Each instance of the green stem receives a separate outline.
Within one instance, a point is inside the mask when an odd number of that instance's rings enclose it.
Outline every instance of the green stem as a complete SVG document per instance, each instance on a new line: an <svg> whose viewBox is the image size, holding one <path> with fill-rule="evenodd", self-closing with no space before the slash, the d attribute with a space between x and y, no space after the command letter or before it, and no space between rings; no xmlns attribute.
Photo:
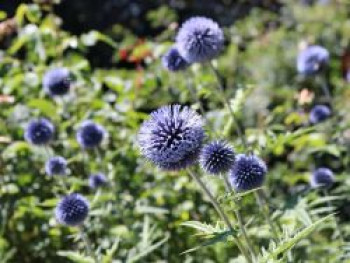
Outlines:
<svg viewBox="0 0 350 263"><path fill-rule="evenodd" d="M205 120L208 125L210 132L216 136L217 135L216 132L213 127L215 127L214 126L208 118L207 119L206 113L201 102L196 88L193 86L191 81L189 81L193 78L190 76L188 76L187 79L187 85L189 90L191 94L192 100L196 102L199 106L199 109L201 114Z"/></svg>
<svg viewBox="0 0 350 263"><path fill-rule="evenodd" d="M192 172L189 168L187 170L189 174L192 178L200 187L207 196L214 207L216 211L223 221L224 221L230 231L231 231L232 235L235 231L227 216L215 198L197 174ZM233 237L238 247L241 252L245 257L247 261L247 262L252 263L252 260L242 243L237 237L233 235Z"/></svg>
<svg viewBox="0 0 350 263"><path fill-rule="evenodd" d="M265 194L263 190L262 189L258 189L255 193L256 193L256 198L259 205L262 209L265 219L269 225L276 243L279 239L278 237L278 233L270 217L270 213L267 201L265 200L264 202L265 196Z"/></svg>
<svg viewBox="0 0 350 263"><path fill-rule="evenodd" d="M211 69L215 76L217 80L218 84L218 89L220 93L220 98L222 99L224 106L225 104L231 116L232 120L236 127L236 131L239 138L240 137L242 143L245 149L246 148L247 150L248 146L246 140L244 136L244 129L240 124L237 117L233 111L232 109L229 101L225 94L223 80L221 76L217 70L212 63L211 61L209 64Z"/></svg>
<svg viewBox="0 0 350 263"><path fill-rule="evenodd" d="M245 228L244 221L243 217L239 210L239 203L233 197L233 201L237 209L234 209L235 214L241 230L244 238L247 244L249 250L255 262L256 257L256 253L253 245L247 233ZM225 187L227 192L229 193L234 191L233 187L232 187L227 178L228 177L224 175L222 176L225 183Z"/></svg>
<svg viewBox="0 0 350 263"><path fill-rule="evenodd" d="M334 218L335 226L338 231L339 238L342 244L344 244L344 241L345 239L341 230L336 215ZM326 197L330 196L329 195L327 189L322 189L323 195ZM328 199L327 204L328 208L331 208L332 206L331 202Z"/></svg>
<svg viewBox="0 0 350 263"><path fill-rule="evenodd" d="M95 263L98 263L98 260L96 256L93 251L92 247L91 242L87 234L85 233L84 228L83 226L80 226L80 234L81 238L84 243L87 254L93 259Z"/></svg>

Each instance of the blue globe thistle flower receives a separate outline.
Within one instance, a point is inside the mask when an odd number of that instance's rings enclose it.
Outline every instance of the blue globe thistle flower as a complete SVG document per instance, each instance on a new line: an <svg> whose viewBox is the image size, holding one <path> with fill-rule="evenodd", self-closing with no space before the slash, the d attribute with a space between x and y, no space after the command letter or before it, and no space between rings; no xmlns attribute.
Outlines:
<svg viewBox="0 0 350 263"><path fill-rule="evenodd" d="M58 204L55 211L56 218L59 223L69 226L78 226L82 224L87 217L89 212L89 204L86 198L79 194L73 193L62 198Z"/></svg>
<svg viewBox="0 0 350 263"><path fill-rule="evenodd" d="M320 46L314 45L315 46L310 46L306 48L300 52L297 58L297 68L298 72L302 74L307 76L316 74L320 71L325 67L329 60L329 52L324 48Z"/></svg>
<svg viewBox="0 0 350 263"><path fill-rule="evenodd" d="M222 30L216 22L211 19L203 17L194 17L187 20L181 27L177 35L176 40L178 50L180 54L187 62L191 63L200 62L204 62L212 59L219 55L223 47L224 43L224 35Z"/></svg>
<svg viewBox="0 0 350 263"><path fill-rule="evenodd" d="M50 70L46 72L43 78L43 85L44 89L49 95L54 96L61 96L67 94L70 88L70 74L67 68L56 68Z"/></svg>
<svg viewBox="0 0 350 263"><path fill-rule="evenodd" d="M202 168L207 173L216 175L218 174L227 172L233 164L235 160L235 154L231 146L229 146L226 142L221 140L222 141L215 141L208 144L203 147L201 151L199 161Z"/></svg>
<svg viewBox="0 0 350 263"><path fill-rule="evenodd" d="M86 148L93 148L99 146L102 142L106 134L104 127L89 120L87 120L82 123L79 128L76 135L76 138L81 147Z"/></svg>
<svg viewBox="0 0 350 263"><path fill-rule="evenodd" d="M200 115L190 108L186 106L183 107L179 105L172 105L168 106L164 106L151 113L151 118L143 123L140 129L138 139L142 154L149 160L161 169L168 170L179 170L187 167L193 164L197 159L204 137L203 121Z"/></svg>
<svg viewBox="0 0 350 263"><path fill-rule="evenodd" d="M28 124L25 130L24 137L26 141L32 144L37 145L43 145L49 143L53 138L55 129L54 128L53 124L48 120L44 118L42 118L35 120L31 120Z"/></svg>
<svg viewBox="0 0 350 263"><path fill-rule="evenodd" d="M254 189L259 187L263 184L267 170L266 164L259 158L254 155L249 155L239 154L236 158L235 162L230 172L229 179L232 186L235 190L240 191L246 191Z"/></svg>
<svg viewBox="0 0 350 263"><path fill-rule="evenodd" d="M178 49L174 46L170 48L162 58L162 64L164 68L170 71L172 71L174 72L186 69L190 64L180 55Z"/></svg>
<svg viewBox="0 0 350 263"><path fill-rule="evenodd" d="M334 180L334 176L332 171L331 169L322 167L315 170L312 174L310 181L311 186L316 188L317 187L329 187L333 184Z"/></svg>
<svg viewBox="0 0 350 263"><path fill-rule="evenodd" d="M315 105L311 110L309 116L309 120L311 124L316 124L325 120L329 117L331 116L331 111L329 107L325 105Z"/></svg>
<svg viewBox="0 0 350 263"><path fill-rule="evenodd" d="M66 159L60 156L55 156L46 161L45 168L46 173L51 176L54 175L66 175L67 163Z"/></svg>
<svg viewBox="0 0 350 263"><path fill-rule="evenodd" d="M98 174L94 174L90 175L89 180L89 184L90 188L94 189L102 186L106 185L108 180L107 179L104 174L100 173L96 173Z"/></svg>

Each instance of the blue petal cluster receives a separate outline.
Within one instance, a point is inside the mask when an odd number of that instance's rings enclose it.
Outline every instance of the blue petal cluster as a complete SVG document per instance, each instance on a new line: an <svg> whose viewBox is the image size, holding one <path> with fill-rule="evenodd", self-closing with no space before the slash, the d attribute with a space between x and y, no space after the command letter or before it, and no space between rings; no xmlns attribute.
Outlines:
<svg viewBox="0 0 350 263"><path fill-rule="evenodd" d="M170 71L172 71L174 72L186 69L190 64L181 56L177 48L178 47L173 46L168 50L162 58L162 64L164 68Z"/></svg>
<svg viewBox="0 0 350 263"><path fill-rule="evenodd" d="M311 186L314 187L329 187L333 184L334 180L334 176L332 171L331 169L322 167L315 170L312 175L310 181Z"/></svg>
<svg viewBox="0 0 350 263"><path fill-rule="evenodd" d="M235 160L235 154L232 148L224 141L214 141L204 146L201 151L199 161L201 166L204 171L210 174L218 175L218 174L227 172L233 164Z"/></svg>
<svg viewBox="0 0 350 263"><path fill-rule="evenodd" d="M58 204L55 211L56 218L59 223L69 226L78 226L82 224L87 217L89 212L89 204L86 198L79 194L73 193L62 198Z"/></svg>
<svg viewBox="0 0 350 263"><path fill-rule="evenodd" d="M67 163L66 159L60 156L56 156L54 157L53 157L48 160L47 161L45 165L45 170L47 174L51 176L54 175L65 175L66 173L67 167Z"/></svg>
<svg viewBox="0 0 350 263"><path fill-rule="evenodd" d="M315 105L311 110L309 116L309 120L311 124L316 124L325 120L331 116L331 111L329 107L325 105Z"/></svg>
<svg viewBox="0 0 350 263"><path fill-rule="evenodd" d="M90 188L94 189L105 185L107 184L107 179L104 174L100 173L96 173L98 174L93 174L89 176L89 184Z"/></svg>
<svg viewBox="0 0 350 263"><path fill-rule="evenodd" d="M44 118L43 118L35 120L31 120L28 124L25 130L24 136L25 140L32 144L37 145L44 145L50 142L52 139L54 135L54 130L55 132L54 126L50 121Z"/></svg>
<svg viewBox="0 0 350 263"><path fill-rule="evenodd" d="M236 156L236 160L230 172L229 179L232 186L235 190L240 191L246 191L260 187L263 183L267 172L267 168L266 165L261 159L254 155L248 155L240 154Z"/></svg>
<svg viewBox="0 0 350 263"><path fill-rule="evenodd" d="M70 88L70 74L67 68L56 68L50 70L46 72L43 78L43 87L44 89L49 95L54 96L61 96L67 94Z"/></svg>
<svg viewBox="0 0 350 263"><path fill-rule="evenodd" d="M189 19L183 24L178 33L176 39L178 50L180 54L187 62L191 63L200 62L204 62L212 59L219 55L223 47L224 43L224 35L222 30L216 22L211 19L203 17L194 17Z"/></svg>
<svg viewBox="0 0 350 263"><path fill-rule="evenodd" d="M297 69L299 73L309 76L309 75L313 75L319 72L328 63L329 59L329 52L324 48L320 46L314 45L315 46L310 46L300 52L297 58Z"/></svg>
<svg viewBox="0 0 350 263"><path fill-rule="evenodd" d="M164 106L151 113L150 119L144 122L141 127L139 132L138 139L142 154L149 160L162 169L167 170L179 170L187 167L196 161L205 135L203 127L203 121L200 115L190 108L186 106L183 107L179 105L171 105L169 106Z"/></svg>
<svg viewBox="0 0 350 263"><path fill-rule="evenodd" d="M79 128L76 135L76 138L81 147L86 148L93 148L99 146L102 142L106 134L104 127L89 120L87 120L82 123Z"/></svg>

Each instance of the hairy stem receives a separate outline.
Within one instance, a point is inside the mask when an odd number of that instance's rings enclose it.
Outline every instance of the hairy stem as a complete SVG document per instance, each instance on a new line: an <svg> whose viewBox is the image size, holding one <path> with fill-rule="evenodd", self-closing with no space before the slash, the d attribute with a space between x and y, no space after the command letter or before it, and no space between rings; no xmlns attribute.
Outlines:
<svg viewBox="0 0 350 263"><path fill-rule="evenodd" d="M238 209L235 209L234 211L241 230L244 238L247 244L249 250L254 259L256 258L256 253L253 245L247 233L245 228L244 221L243 217L239 210L239 203L233 198L233 201L236 207L238 207ZM233 192L234 190L225 175L221 176L223 177L225 183L225 187L228 193Z"/></svg>
<svg viewBox="0 0 350 263"><path fill-rule="evenodd" d="M98 263L98 260L96 256L93 251L92 247L91 242L87 234L85 233L84 228L83 226L80 226L80 234L81 238L84 243L87 254L93 259L95 263Z"/></svg>
<svg viewBox="0 0 350 263"><path fill-rule="evenodd" d="M247 150L248 146L244 135L244 129L240 124L237 117L233 111L230 104L229 100L226 96L224 90L224 86L223 79L217 70L212 63L210 61L209 65L217 80L218 84L218 90L220 93L220 98L222 99L223 103L227 108L231 116L232 120L236 127L236 131L238 136L241 140L242 143L245 149L246 148Z"/></svg>
<svg viewBox="0 0 350 263"><path fill-rule="evenodd" d="M258 203L261 208L266 221L270 227L271 230L274 238L277 243L278 241L278 232L275 227L270 217L270 213L267 200L265 198L265 194L263 190L262 189L258 189L255 193L256 193L256 198Z"/></svg>
<svg viewBox="0 0 350 263"><path fill-rule="evenodd" d="M187 169L187 170L189 174L192 178L198 184L202 190L207 196L218 214L225 223L229 230L233 233L235 232L235 231L227 216L215 198L200 178L197 174L193 172L189 169ZM234 239L237 245L241 252L245 257L247 261L247 262L252 263L252 260L242 243L236 236L233 236Z"/></svg>

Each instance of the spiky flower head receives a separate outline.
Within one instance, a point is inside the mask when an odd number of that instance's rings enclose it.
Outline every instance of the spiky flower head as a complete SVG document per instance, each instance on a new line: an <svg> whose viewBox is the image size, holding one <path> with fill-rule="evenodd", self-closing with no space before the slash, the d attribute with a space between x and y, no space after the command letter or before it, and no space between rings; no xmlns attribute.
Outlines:
<svg viewBox="0 0 350 263"><path fill-rule="evenodd" d="M103 173L97 173L89 176L89 184L90 188L94 189L105 185L107 184L107 179Z"/></svg>
<svg viewBox="0 0 350 263"><path fill-rule="evenodd" d="M163 55L162 60L162 64L164 68L170 71L174 72L183 70L187 68L190 64L180 55L178 50L176 46L173 46Z"/></svg>
<svg viewBox="0 0 350 263"><path fill-rule="evenodd" d="M180 54L187 62L192 63L199 62L199 63L207 61L212 59L219 55L223 47L224 43L224 35L222 30L216 22L211 19L204 17L192 17L183 23L177 35L176 40L178 50Z"/></svg>
<svg viewBox="0 0 350 263"><path fill-rule="evenodd" d="M235 190L240 191L246 191L261 187L264 181L267 171L267 167L265 163L261 159L256 156L251 154L252 155L239 154L236 158L235 162L231 169L229 177L230 182L232 186Z"/></svg>
<svg viewBox="0 0 350 263"><path fill-rule="evenodd" d="M54 175L65 175L66 173L67 167L67 163L66 159L60 156L54 156L56 157L52 157L46 161L45 166L45 170L47 174L51 176Z"/></svg>
<svg viewBox="0 0 350 263"><path fill-rule="evenodd" d="M68 93L71 84L70 81L70 74L67 68L55 68L46 72L43 78L43 87L46 93L47 93L52 96L62 96Z"/></svg>
<svg viewBox="0 0 350 263"><path fill-rule="evenodd" d="M331 116L331 111L329 107L325 105L315 105L311 110L309 116L309 120L311 124L316 124L325 120L329 117Z"/></svg>
<svg viewBox="0 0 350 263"><path fill-rule="evenodd" d="M315 170L312 174L310 179L310 183L312 187L329 187L333 184L334 180L334 176L332 170L331 170L328 168L323 167Z"/></svg>
<svg viewBox="0 0 350 263"><path fill-rule="evenodd" d="M297 68L298 72L304 75L313 75L317 73L323 69L327 64L329 60L329 54L328 50L323 47L315 45L311 46L309 46L300 52L297 58Z"/></svg>
<svg viewBox="0 0 350 263"><path fill-rule="evenodd" d="M44 145L50 142L53 138L55 129L53 124L48 120L44 118L39 118L41 119L32 120L29 122L25 130L24 137L26 141L32 144L37 145Z"/></svg>
<svg viewBox="0 0 350 263"><path fill-rule="evenodd" d="M199 161L201 166L204 171L210 174L218 175L218 174L227 172L233 164L235 160L235 153L232 147L222 140L217 140L219 141L214 141L207 144L202 148L200 155Z"/></svg>
<svg viewBox="0 0 350 263"><path fill-rule="evenodd" d="M106 135L106 131L104 127L89 120L87 120L82 123L79 128L76 135L76 138L81 147L86 148L93 148L99 146L102 142Z"/></svg>
<svg viewBox="0 0 350 263"><path fill-rule="evenodd" d="M56 208L55 211L56 218L59 223L69 226L78 226L82 224L87 217L89 212L89 204L86 198L80 194L76 193L71 194L66 196L61 199Z"/></svg>
<svg viewBox="0 0 350 263"><path fill-rule="evenodd" d="M196 161L204 138L203 121L200 115L187 106L173 105L164 106L151 113L150 119L145 121L141 126L138 137L139 146L143 155L161 169L168 170L179 170L188 167Z"/></svg>

